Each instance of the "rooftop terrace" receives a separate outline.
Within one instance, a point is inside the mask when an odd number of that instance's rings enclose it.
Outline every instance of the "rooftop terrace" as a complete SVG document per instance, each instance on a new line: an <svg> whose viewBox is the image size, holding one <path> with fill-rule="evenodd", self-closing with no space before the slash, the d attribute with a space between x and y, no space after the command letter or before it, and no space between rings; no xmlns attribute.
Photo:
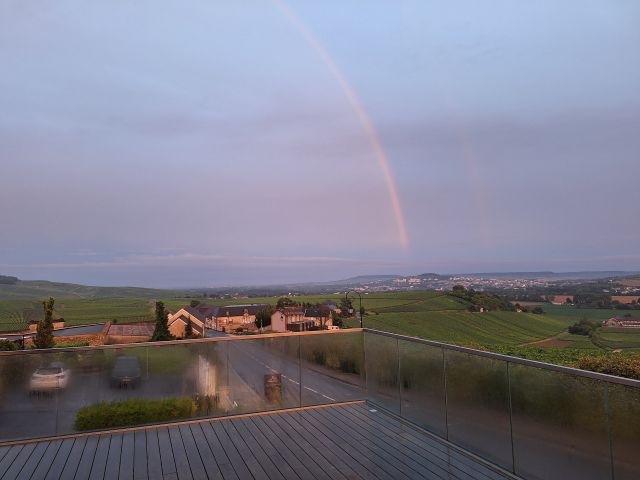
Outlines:
<svg viewBox="0 0 640 480"><path fill-rule="evenodd" d="M300 410L243 415L227 419L193 421L178 425L134 429L123 432L97 433L60 439L22 443L0 448L0 471L5 473L4 478L82 479L214 479L392 479L499 479L512 477L475 459L420 429L359 402L355 404L305 408Z"/></svg>
<svg viewBox="0 0 640 480"><path fill-rule="evenodd" d="M595 479L628 480L640 478L640 382L365 329L300 333L247 337L228 337L183 341L0 353L0 478L343 478L562 479ZM142 403L174 398L190 406L187 413L155 420L139 416L105 415L105 402L119 404L134 399ZM86 408L93 411L92 423L78 422ZM58 374L53 382L46 374Z"/></svg>

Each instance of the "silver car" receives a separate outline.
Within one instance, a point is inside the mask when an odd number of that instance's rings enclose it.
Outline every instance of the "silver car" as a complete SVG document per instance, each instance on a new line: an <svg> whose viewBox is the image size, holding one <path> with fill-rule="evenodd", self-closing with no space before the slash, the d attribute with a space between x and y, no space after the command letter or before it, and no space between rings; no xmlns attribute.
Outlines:
<svg viewBox="0 0 640 480"><path fill-rule="evenodd" d="M49 363L50 366L38 368L32 375L30 381L30 391L32 394L37 393L49 393L67 388L69 380L69 370L65 368L64 364L57 362Z"/></svg>

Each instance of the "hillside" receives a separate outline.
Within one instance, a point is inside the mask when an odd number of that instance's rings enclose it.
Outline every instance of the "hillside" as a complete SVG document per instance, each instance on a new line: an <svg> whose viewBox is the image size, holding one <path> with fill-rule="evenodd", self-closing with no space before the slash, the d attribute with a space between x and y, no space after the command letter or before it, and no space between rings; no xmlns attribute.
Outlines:
<svg viewBox="0 0 640 480"><path fill-rule="evenodd" d="M13 283L0 283L0 300L16 300L20 299L31 300L42 299L51 296L58 298L95 299L106 298L151 298L181 296L187 295L188 291L167 290L130 287L103 287L35 280L31 281L17 280Z"/></svg>

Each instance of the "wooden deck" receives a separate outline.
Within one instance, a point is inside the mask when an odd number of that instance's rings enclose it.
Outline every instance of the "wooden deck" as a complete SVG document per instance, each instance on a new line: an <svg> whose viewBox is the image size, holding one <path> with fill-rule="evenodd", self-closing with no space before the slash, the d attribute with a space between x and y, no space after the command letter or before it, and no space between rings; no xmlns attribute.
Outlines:
<svg viewBox="0 0 640 480"><path fill-rule="evenodd" d="M0 479L176 479L325 479L419 479L483 480L513 478L479 462L418 429L362 403L354 404L189 423L31 442L0 447Z"/></svg>

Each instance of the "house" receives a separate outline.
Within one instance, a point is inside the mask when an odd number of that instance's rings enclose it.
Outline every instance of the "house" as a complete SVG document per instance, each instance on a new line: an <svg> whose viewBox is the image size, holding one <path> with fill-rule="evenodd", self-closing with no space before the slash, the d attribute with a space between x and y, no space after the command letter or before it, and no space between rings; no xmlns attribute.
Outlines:
<svg viewBox="0 0 640 480"><path fill-rule="evenodd" d="M244 305L233 305L218 307L215 313L211 317L206 324L207 328L211 328L220 331L232 331L238 328L249 329L255 329L256 314L270 306L266 304L246 304Z"/></svg>
<svg viewBox="0 0 640 480"><path fill-rule="evenodd" d="M304 314L304 319L313 321L315 327L322 329L326 329L333 326L333 314L328 305L322 305L318 307L309 308L305 309Z"/></svg>
<svg viewBox="0 0 640 480"><path fill-rule="evenodd" d="M171 334L178 338L183 338L185 334L186 325L191 322L193 334L197 336L202 336L205 328L226 332L232 331L238 328L255 329L255 321L257 313L269 306L265 304L233 305L223 306L213 306L206 304L200 304L194 307L190 306L183 307L175 313L169 315L168 320L169 329Z"/></svg>
<svg viewBox="0 0 640 480"><path fill-rule="evenodd" d="M275 332L282 332L293 331L297 332L310 330L314 327L315 321L309 318L305 318L305 311L300 307L286 307L275 310L271 317L271 329Z"/></svg>
<svg viewBox="0 0 640 480"><path fill-rule="evenodd" d="M604 326L608 327L629 328L640 328L640 318L620 317L614 317L604 322Z"/></svg>
<svg viewBox="0 0 640 480"><path fill-rule="evenodd" d="M204 336L204 331L207 319L211 317L217 308L206 304L200 304L194 307L190 306L183 307L173 314L169 312L168 319L168 325L170 333L177 338L185 338L187 325L191 323L193 335L198 336Z"/></svg>

